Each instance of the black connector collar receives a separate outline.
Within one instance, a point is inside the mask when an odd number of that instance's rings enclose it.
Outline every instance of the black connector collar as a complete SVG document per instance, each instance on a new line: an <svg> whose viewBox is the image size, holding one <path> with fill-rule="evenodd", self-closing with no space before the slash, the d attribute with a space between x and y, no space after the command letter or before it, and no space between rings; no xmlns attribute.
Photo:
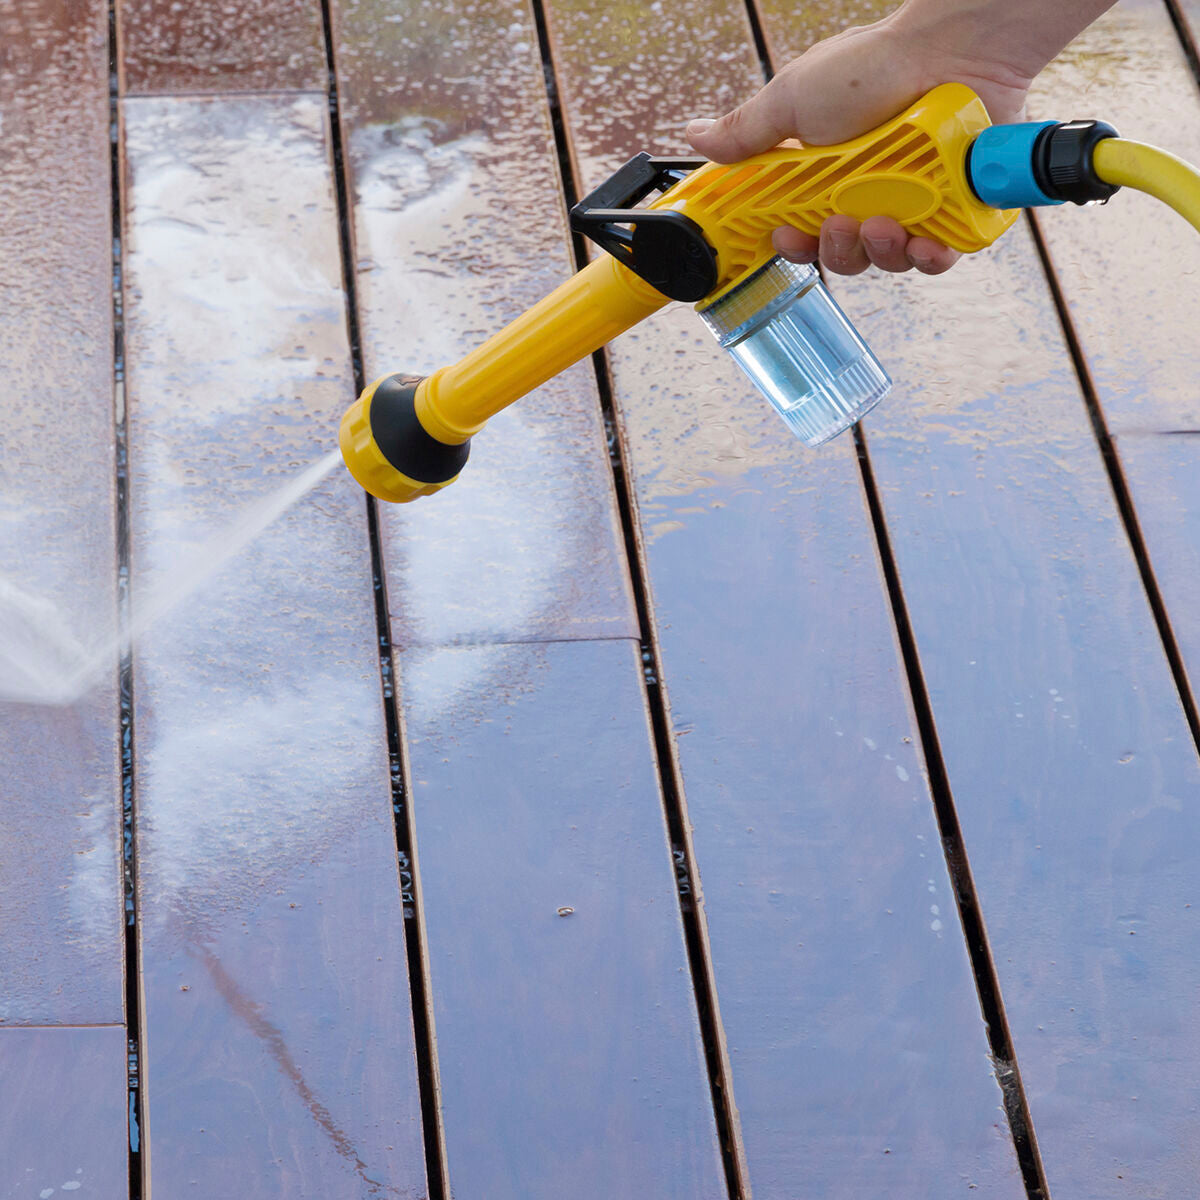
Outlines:
<svg viewBox="0 0 1200 1200"><path fill-rule="evenodd" d="M1100 179L1095 173L1092 160L1095 147L1101 140L1118 136L1117 131L1106 122L1093 120L1078 120L1047 126L1034 143L1032 161L1033 174L1038 187L1052 200L1067 201L1080 205L1109 199L1119 188Z"/></svg>

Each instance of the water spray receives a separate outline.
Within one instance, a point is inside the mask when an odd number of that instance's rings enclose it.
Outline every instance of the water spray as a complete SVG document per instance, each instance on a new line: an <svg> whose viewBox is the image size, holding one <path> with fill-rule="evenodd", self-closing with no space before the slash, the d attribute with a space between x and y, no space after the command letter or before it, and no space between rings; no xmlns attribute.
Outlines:
<svg viewBox="0 0 1200 1200"><path fill-rule="evenodd" d="M571 226L607 251L477 349L427 377L391 374L372 382L344 416L340 431L341 454L354 479L379 499L402 503L450 485L467 462L471 437L499 411L673 300L694 303L703 321L799 437L809 446L818 446L853 425L887 393L892 382L812 268L774 255L770 234L785 224L816 236L827 216L891 216L908 231L970 254L989 246L1013 224L1022 207L1105 202L1123 185L1143 190L1172 206L1200 232L1200 172L1164 151L1121 139L1102 121L1040 122L992 126L982 102L965 84L941 84L897 117L859 137L832 147L788 144L732 165L638 154L571 210Z"/></svg>

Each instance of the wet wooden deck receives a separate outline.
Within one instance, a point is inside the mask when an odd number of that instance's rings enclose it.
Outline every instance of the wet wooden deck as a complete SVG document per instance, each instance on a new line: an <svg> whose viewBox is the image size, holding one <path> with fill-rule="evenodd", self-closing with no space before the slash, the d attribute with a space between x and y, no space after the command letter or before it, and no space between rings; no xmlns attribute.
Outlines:
<svg viewBox="0 0 1200 1200"><path fill-rule="evenodd" d="M680 153L687 118L725 111L811 41L890 9L878 0L608 2L597 0L248 0L183 6L162 0L1 0L0 347L9 385L0 443L0 591L6 671L26 653L42 691L0 679L0 1096L0 1197L429 1197L433 1200L795 1200L799 1197L1186 1197L1200 1174L1200 767L1192 683L1200 658L1200 404L1195 339L1200 240L1149 200L1124 193L1103 210L1047 210L945 277L835 280L835 290L898 384L857 433L808 453L737 375L686 307L675 305L489 424L460 483L418 506L375 508L340 470L185 596L121 661L66 697L72 665L112 638L119 612L171 591L253 505L323 455L364 377L436 368L521 311L575 267L564 209L637 149ZM1124 0L1041 78L1035 116L1094 116L1200 162L1200 96L1183 41L1200 28L1196 1Z"/></svg>

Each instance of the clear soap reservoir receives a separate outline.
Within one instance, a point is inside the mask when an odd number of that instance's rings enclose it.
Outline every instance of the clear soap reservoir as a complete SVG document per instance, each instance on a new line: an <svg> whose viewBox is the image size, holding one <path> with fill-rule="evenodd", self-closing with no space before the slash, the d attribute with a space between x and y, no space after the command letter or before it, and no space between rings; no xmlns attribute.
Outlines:
<svg viewBox="0 0 1200 1200"><path fill-rule="evenodd" d="M815 267L775 257L729 292L699 312L707 325L778 411L792 431L810 447L818 446L854 424L890 390L891 380L823 284Z"/></svg>

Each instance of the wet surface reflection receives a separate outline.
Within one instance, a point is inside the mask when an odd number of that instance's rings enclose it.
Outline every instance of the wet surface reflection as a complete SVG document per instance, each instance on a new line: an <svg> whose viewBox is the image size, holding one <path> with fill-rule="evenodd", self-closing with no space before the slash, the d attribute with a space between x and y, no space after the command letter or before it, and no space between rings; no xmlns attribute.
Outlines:
<svg viewBox="0 0 1200 1200"><path fill-rule="evenodd" d="M139 894L144 964L144 1049L154 1184L163 1190L263 1196L306 1194L419 1195L424 1185L405 950L381 703L363 494L341 470L297 502L238 555L225 560L135 646ZM247 506L285 486L332 447L340 414L352 393L322 97L132 100L125 107L129 172L127 254L134 606L225 533L234 543Z"/></svg>
<svg viewBox="0 0 1200 1200"><path fill-rule="evenodd" d="M111 299L111 242L107 185L109 153L104 6L66 6L46 1L0 10L0 45L4 46L0 112L6 166L0 174L0 250L6 285L0 303L0 360L5 364L4 419L0 429L0 697L0 757L4 764L0 801L0 1018L4 1023L111 1022L122 1020L122 924L115 656L108 659L81 694L63 694L63 682L84 653L104 644L114 634L116 576Z"/></svg>
<svg viewBox="0 0 1200 1200"><path fill-rule="evenodd" d="M431 500L383 512L384 547L409 734L450 1176L455 1196L718 1195L724 1186L643 702L632 604L592 368L585 362L494 419L478 437L462 480ZM339 5L341 82L354 184L359 286L367 375L400 369L426 372L460 355L547 293L571 268L536 29L524 4L506 3L456 12L413 2L381 29L366 3ZM567 645L434 650L438 643L535 641L565 638Z"/></svg>
<svg viewBox="0 0 1200 1200"><path fill-rule="evenodd" d="M853 453L847 441L806 452L711 346L663 369L662 330L645 329L612 350L615 379L637 474L663 662L700 873L733 1083L755 1195L790 1197L801 1173L813 1195L839 1195L849 1179L862 1190L923 1194L952 1172L1006 1196L1020 1193L938 836ZM659 465L666 406L691 430L691 478ZM705 458L724 430L738 430L737 451Z"/></svg>
<svg viewBox="0 0 1200 1200"><path fill-rule="evenodd" d="M618 340L609 351L644 526L663 666L686 795L750 1184L756 1196L939 1193L951 1177L1000 1196L1023 1195L994 1077L920 755L852 442L847 437L817 452L806 451L726 359L689 309L677 305ZM686 151L681 134L689 117L718 111L756 89L761 78L738 5L680 5L638 45L642 83L629 84L652 120L663 152ZM592 6L551 5L556 57L578 158L605 171L639 148L619 125L594 129L591 64L621 57L620 26ZM678 29L721 31L722 57L689 69Z"/></svg>
<svg viewBox="0 0 1200 1200"><path fill-rule="evenodd" d="M394 371L426 373L461 356L555 287L570 272L563 209L535 28L528 10L516 1L453 11L411 0L381 20L375 3L339 3L339 74L354 195L361 317L367 378ZM592 369L584 362L492 421L473 441L472 458L459 482L430 500L382 510L395 640L407 644L637 636Z"/></svg>

